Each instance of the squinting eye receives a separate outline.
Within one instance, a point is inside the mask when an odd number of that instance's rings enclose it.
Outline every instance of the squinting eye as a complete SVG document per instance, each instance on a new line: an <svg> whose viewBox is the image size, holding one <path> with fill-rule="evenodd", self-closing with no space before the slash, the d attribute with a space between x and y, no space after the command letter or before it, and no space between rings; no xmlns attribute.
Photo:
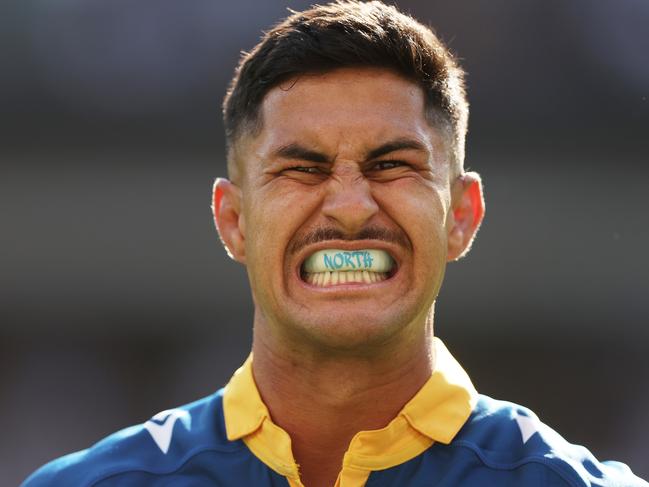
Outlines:
<svg viewBox="0 0 649 487"><path fill-rule="evenodd" d="M404 166L406 164L401 161L398 161L388 160L386 161L382 161L378 162L374 165L374 169L379 170L385 170L392 169L398 167Z"/></svg>
<svg viewBox="0 0 649 487"><path fill-rule="evenodd" d="M290 167L285 170L294 171L296 171L311 174L316 174L321 173L320 168L313 166L297 166L293 167Z"/></svg>

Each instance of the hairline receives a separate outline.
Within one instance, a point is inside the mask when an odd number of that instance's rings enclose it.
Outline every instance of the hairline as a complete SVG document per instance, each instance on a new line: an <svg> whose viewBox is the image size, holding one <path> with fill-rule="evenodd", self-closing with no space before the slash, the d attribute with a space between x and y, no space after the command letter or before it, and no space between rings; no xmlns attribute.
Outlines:
<svg viewBox="0 0 649 487"><path fill-rule="evenodd" d="M342 66L332 69L324 69L320 71L308 71L297 73L268 87L263 96L252 112L252 116L243 118L230 138L226 137L226 161L228 178L236 183L243 167L237 156L237 148L244 138L259 136L264 127L263 112L262 107L269 93L283 83L293 80L288 89L289 91L301 76L305 76L331 73L343 69L351 68L355 66ZM452 121L444 114L440 108L427 101L426 90L417 80L405 76L396 69L377 65L378 66L360 66L362 67L388 70L400 77L413 83L421 89L424 96L424 118L432 129L439 130L444 144L449 165L457 169L457 174L461 174L463 170L463 154L459 154L460 149L458 145L457 136L465 138L465 134L459 134Z"/></svg>

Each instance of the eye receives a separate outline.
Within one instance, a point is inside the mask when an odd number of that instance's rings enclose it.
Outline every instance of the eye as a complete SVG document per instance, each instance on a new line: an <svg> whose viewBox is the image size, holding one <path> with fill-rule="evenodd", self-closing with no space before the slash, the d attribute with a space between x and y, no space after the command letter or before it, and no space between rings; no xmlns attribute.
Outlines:
<svg viewBox="0 0 649 487"><path fill-rule="evenodd" d="M322 170L318 167L314 166L293 166L295 167L290 167L285 169L285 171L295 171L304 173L309 174L320 174Z"/></svg>
<svg viewBox="0 0 649 487"><path fill-rule="evenodd" d="M407 166L405 162L397 160L383 160L385 161L380 161L376 163L372 168L379 171L393 169L398 167Z"/></svg>

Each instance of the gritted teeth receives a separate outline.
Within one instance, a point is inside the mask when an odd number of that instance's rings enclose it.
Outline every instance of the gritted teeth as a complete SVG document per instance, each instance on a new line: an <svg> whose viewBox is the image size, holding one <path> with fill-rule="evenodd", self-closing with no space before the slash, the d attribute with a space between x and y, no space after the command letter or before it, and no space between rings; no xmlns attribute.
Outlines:
<svg viewBox="0 0 649 487"><path fill-rule="evenodd" d="M304 280L310 284L321 287L334 286L342 284L355 283L362 283L369 284L383 281L388 278L388 273L379 273L371 271L338 271L324 272L306 273Z"/></svg>
<svg viewBox="0 0 649 487"><path fill-rule="evenodd" d="M385 251L376 249L343 250L337 249L323 249L314 253L305 260L302 269L303 279L310 284L321 287L332 286L350 283L363 283L368 284L380 282L388 278L390 272L395 268L395 263L390 254Z"/></svg>
<svg viewBox="0 0 649 487"><path fill-rule="evenodd" d="M345 272L361 272L366 271L370 273L387 273L391 271L394 266L394 262L392 258L386 251L375 249L362 249L349 251L336 249L323 249L314 253L305 260L303 267L304 272L308 273Z"/></svg>

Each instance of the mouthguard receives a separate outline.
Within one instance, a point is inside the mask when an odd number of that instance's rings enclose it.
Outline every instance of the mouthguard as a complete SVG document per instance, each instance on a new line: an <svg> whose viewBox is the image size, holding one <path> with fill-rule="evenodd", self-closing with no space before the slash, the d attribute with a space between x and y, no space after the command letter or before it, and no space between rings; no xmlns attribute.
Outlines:
<svg viewBox="0 0 649 487"><path fill-rule="evenodd" d="M391 256L386 252L382 250L372 249L363 249L350 251L335 249L325 249L316 252L307 258L304 263L304 271L308 273L313 273L339 271L364 271L382 273L388 272L394 267L394 262Z"/></svg>

